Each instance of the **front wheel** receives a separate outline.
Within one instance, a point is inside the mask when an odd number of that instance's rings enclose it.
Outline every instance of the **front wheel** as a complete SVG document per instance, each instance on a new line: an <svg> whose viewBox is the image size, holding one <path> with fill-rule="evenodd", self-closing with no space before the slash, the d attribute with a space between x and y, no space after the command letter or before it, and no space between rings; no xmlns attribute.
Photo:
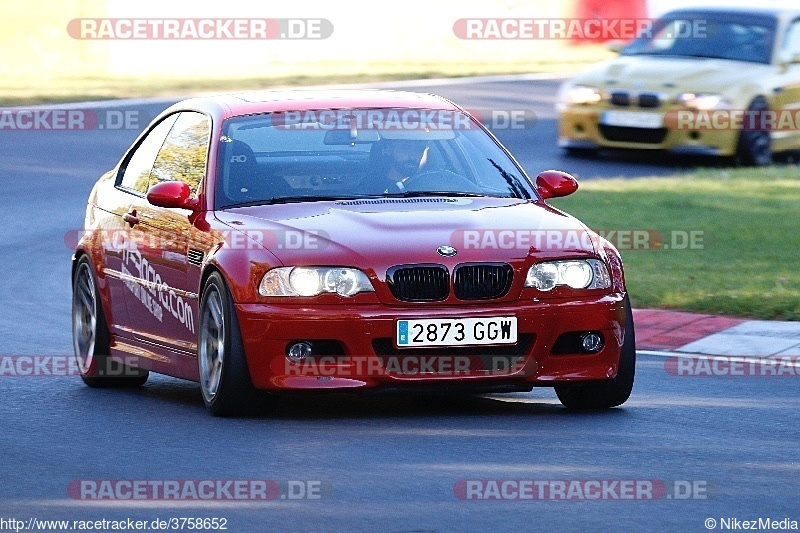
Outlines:
<svg viewBox="0 0 800 533"><path fill-rule="evenodd" d="M78 261L73 278L72 319L73 344L79 373L85 384L92 388L115 387L135 387L143 385L147 380L149 375L148 371L121 364L110 358L110 335L90 263L87 257L83 256Z"/></svg>
<svg viewBox="0 0 800 533"><path fill-rule="evenodd" d="M213 416L236 416L261 412L271 409L277 401L275 396L258 391L253 386L246 360L238 322L231 296L221 275L215 272L210 275L202 293L198 339L198 363L202 396L206 406Z"/></svg>
<svg viewBox="0 0 800 533"><path fill-rule="evenodd" d="M565 407L573 409L603 409L619 406L626 402L631 393L634 381L636 353L635 348L635 337L632 310L629 301L626 297L625 303L626 309L626 319L623 346L621 352L619 366L616 377L607 380L584 383L575 383L556 385L555 391L560 401Z"/></svg>
<svg viewBox="0 0 800 533"><path fill-rule="evenodd" d="M746 166L769 166L773 161L773 155L771 145L771 138L769 129L744 129L740 133L737 149L737 155L740 162ZM770 110L765 99L761 97L757 97L750 105L747 112L758 113L762 114ZM762 122L759 118L758 122Z"/></svg>

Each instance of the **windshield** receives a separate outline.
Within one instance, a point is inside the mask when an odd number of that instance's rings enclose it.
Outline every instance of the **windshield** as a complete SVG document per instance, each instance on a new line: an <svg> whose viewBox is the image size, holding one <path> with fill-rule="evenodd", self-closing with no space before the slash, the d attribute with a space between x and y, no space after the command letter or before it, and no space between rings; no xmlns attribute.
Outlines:
<svg viewBox="0 0 800 533"><path fill-rule="evenodd" d="M463 113L409 109L350 109L277 113L231 118L224 123L221 141L215 204L217 209L237 206L372 197L455 196L486 196L531 199L536 197L531 184L520 169L479 125Z"/></svg>
<svg viewBox="0 0 800 533"><path fill-rule="evenodd" d="M776 25L776 20L769 16L714 13L695 13L689 16L685 14L669 14L655 24L652 30L647 32L635 40L622 51L622 55L648 55L711 58L770 64Z"/></svg>

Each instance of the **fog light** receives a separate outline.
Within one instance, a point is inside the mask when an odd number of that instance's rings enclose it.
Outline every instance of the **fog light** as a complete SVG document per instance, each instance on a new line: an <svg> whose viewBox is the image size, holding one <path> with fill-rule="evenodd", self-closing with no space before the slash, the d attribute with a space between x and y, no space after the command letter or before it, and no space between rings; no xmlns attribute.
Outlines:
<svg viewBox="0 0 800 533"><path fill-rule="evenodd" d="M297 363L303 362L304 360L312 355L312 347L311 343L303 341L304 342L296 342L290 345L287 351L287 358L291 361Z"/></svg>
<svg viewBox="0 0 800 533"><path fill-rule="evenodd" d="M590 353L594 353L598 352L602 349L603 345L602 337L598 334L593 332L589 332L583 336L582 341L582 347L585 352Z"/></svg>

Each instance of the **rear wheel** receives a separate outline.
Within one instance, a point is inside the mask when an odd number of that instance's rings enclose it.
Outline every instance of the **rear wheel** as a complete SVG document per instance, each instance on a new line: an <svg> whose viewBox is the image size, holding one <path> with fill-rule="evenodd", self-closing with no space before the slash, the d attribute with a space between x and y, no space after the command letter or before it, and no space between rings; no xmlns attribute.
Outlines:
<svg viewBox="0 0 800 533"><path fill-rule="evenodd" d="M773 155L771 145L770 131L766 130L746 129L748 130L741 130L737 148L737 156L741 164L748 166L767 166L773 163ZM763 97L756 97L748 108L748 112L758 112L762 113L769 110L768 104Z"/></svg>
<svg viewBox="0 0 800 533"><path fill-rule="evenodd" d="M214 272L209 277L203 291L200 312L200 322L198 334L198 363L202 396L206 406L213 416L235 416L260 413L270 410L276 405L277 397L254 389L246 360L241 335L236 314L230 294L220 273Z"/></svg>
<svg viewBox="0 0 800 533"><path fill-rule="evenodd" d="M573 409L603 409L619 406L626 402L631 393L634 381L636 352L634 326L632 312L629 300L626 297L626 319L624 339L617 376L607 380L584 383L564 384L555 386L555 391L560 401L565 407Z"/></svg>
<svg viewBox="0 0 800 533"><path fill-rule="evenodd" d="M87 257L83 256L78 262L73 278L72 319L73 343L79 372L82 379L89 387L136 387L142 385L148 380L149 371L124 365L113 360L110 356L110 335L90 263Z"/></svg>

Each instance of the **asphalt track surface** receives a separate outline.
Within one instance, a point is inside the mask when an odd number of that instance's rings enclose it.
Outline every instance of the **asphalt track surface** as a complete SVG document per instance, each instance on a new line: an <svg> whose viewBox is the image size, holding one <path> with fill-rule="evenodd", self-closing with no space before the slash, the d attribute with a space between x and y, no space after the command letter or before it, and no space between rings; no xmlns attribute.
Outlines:
<svg viewBox="0 0 800 533"><path fill-rule="evenodd" d="M410 396L345 396L307 397L284 403L273 417L216 420L205 413L197 384L155 375L139 390L91 390L74 377L0 377L0 518L77 520L218 517L227 519L227 531L311 530L316 531L565 531L592 530L705 531L704 520L751 520L761 518L800 520L800 478L797 377L676 377L665 371L663 358L640 355L634 394L625 407L605 412L571 413L561 407L550 388L514 395L448 399ZM66 355L71 354L69 257L64 234L81 227L87 194L96 178L115 163L139 131L0 131L0 258L0 304L3 310L1 355ZM667 175L697 163L657 156L607 154L598 160L566 158L555 146L554 95L558 81L512 80L435 86L415 85L411 90L438 92L472 109L533 110L538 120L524 129L495 131L531 174L547 168L561 168L585 179L618 176ZM72 497L66 487L77 480L253 480L277 480L285 497L287 481L320 482L320 498L237 501L90 501ZM670 491L694 483L698 489L688 500L676 492L634 502L609 499L568 501L464 501L457 496L463 480L650 481ZM170 102L106 103L114 109L134 109L151 118Z"/></svg>

